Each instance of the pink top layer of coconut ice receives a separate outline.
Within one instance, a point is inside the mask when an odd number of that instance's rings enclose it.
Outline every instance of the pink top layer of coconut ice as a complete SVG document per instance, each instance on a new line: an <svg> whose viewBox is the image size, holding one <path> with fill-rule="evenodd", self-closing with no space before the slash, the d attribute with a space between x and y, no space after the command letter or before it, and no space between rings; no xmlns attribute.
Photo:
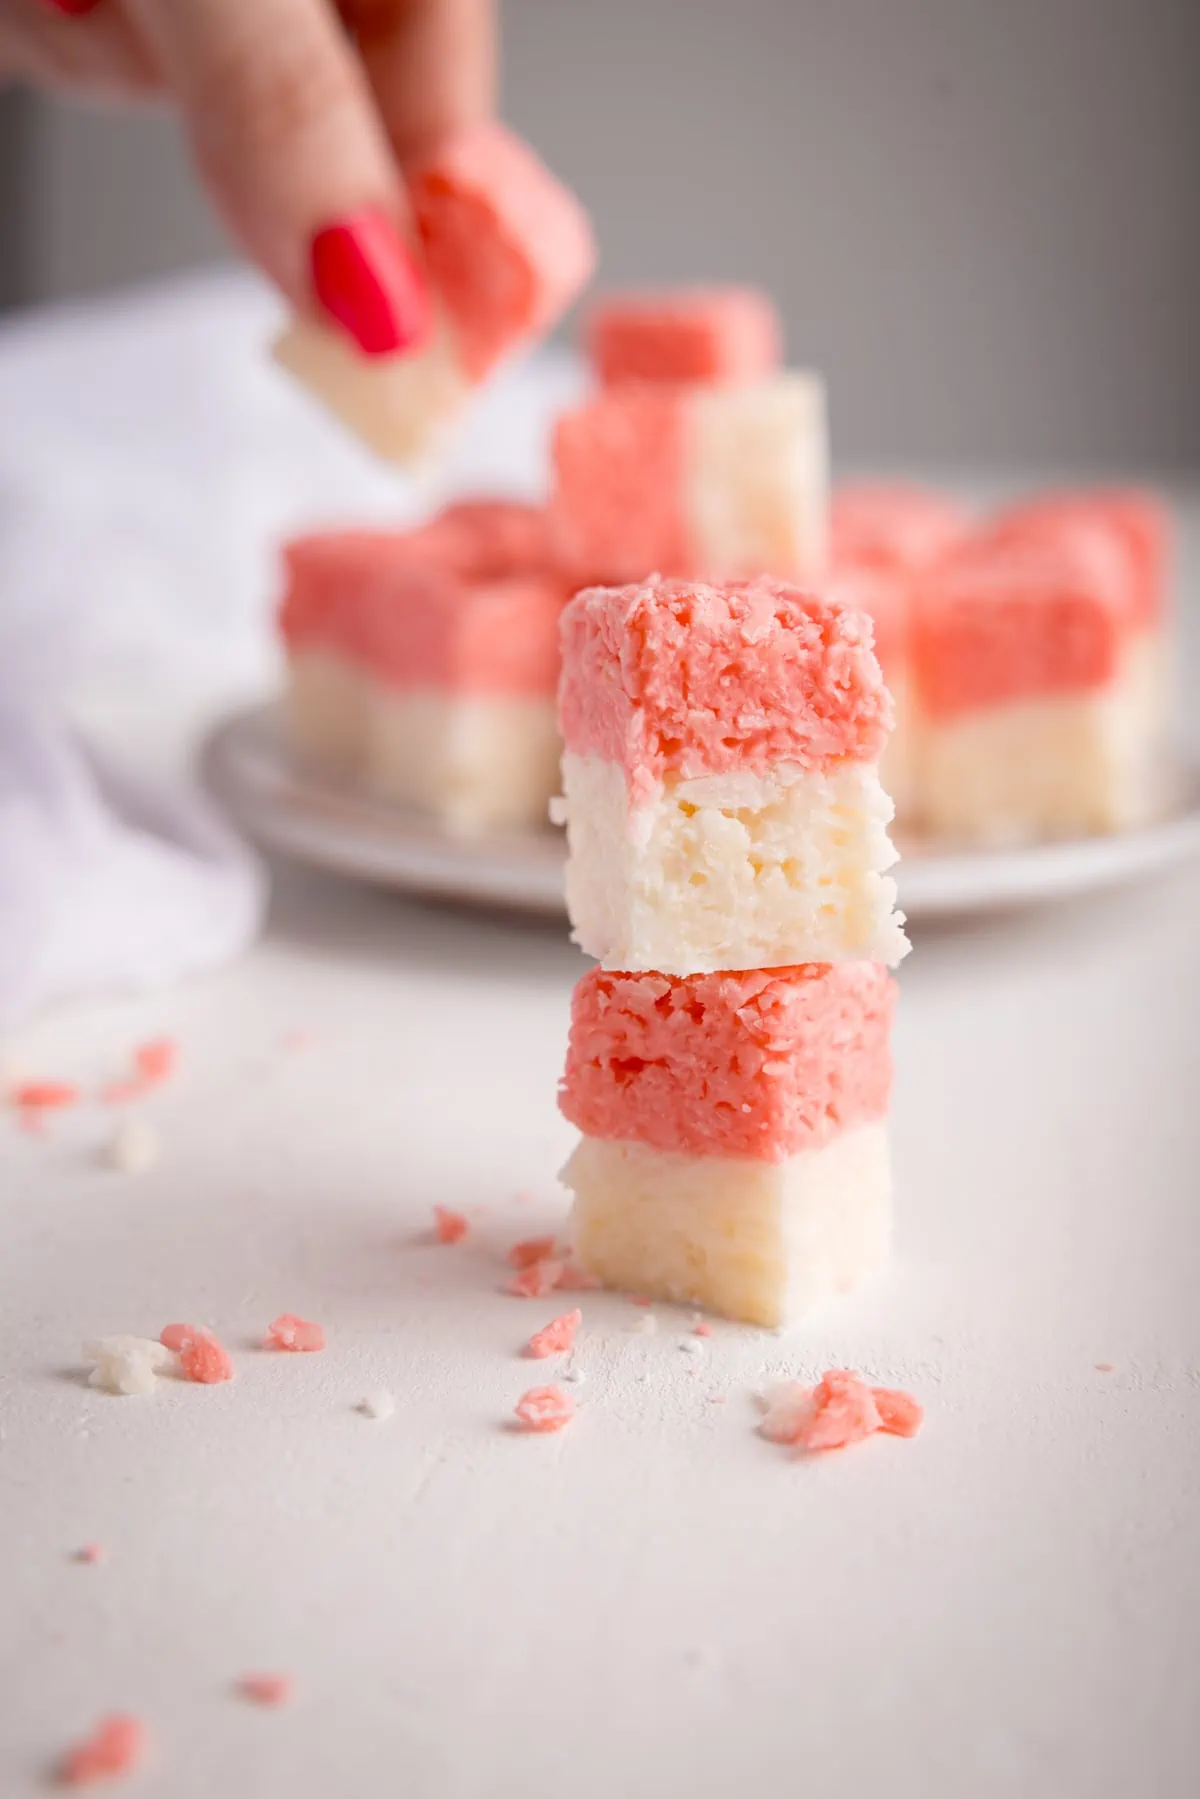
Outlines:
<svg viewBox="0 0 1200 1799"><path fill-rule="evenodd" d="M841 1131L885 1115L891 1084L890 1028L896 988L886 970L872 963L852 962L685 977L591 971L576 986L560 1106L567 1118L589 1136L640 1143L659 1150L776 1161L826 1142Z"/></svg>
<svg viewBox="0 0 1200 1799"><path fill-rule="evenodd" d="M627 381L682 383L756 380L776 370L782 358L782 333L777 311L768 296L753 287L727 286L611 294L596 304L589 317L585 334L587 352L600 382L606 386Z"/></svg>
<svg viewBox="0 0 1200 1799"><path fill-rule="evenodd" d="M406 169L408 192L433 286L452 321L457 349L469 376L480 379L500 358L528 338L547 331L589 280L596 259L590 224L580 203L547 169L528 145L496 122L468 126Z"/></svg>
<svg viewBox="0 0 1200 1799"><path fill-rule="evenodd" d="M557 577L533 571L484 580L465 579L420 541L420 534L340 533L295 540L285 548L287 583L280 619L281 631L290 650L319 647L342 654L383 683L398 689L427 688L470 693L552 696L558 676L558 623L564 591Z"/></svg>
<svg viewBox="0 0 1200 1799"><path fill-rule="evenodd" d="M1170 525L1165 508L1154 494L1138 489L1102 489L1052 490L1016 503L993 517L988 527L993 534L1013 539L1026 537L1051 541L1083 541L1097 536L1112 545L1120 557L1125 576L1130 612L1138 626L1159 625L1167 606L1168 565L1170 558Z"/></svg>
<svg viewBox="0 0 1200 1799"><path fill-rule="evenodd" d="M944 718L1021 699L1090 691L1104 687L1117 673L1121 648L1134 628L1125 563L1118 546L1107 536L1090 532L997 534L989 528L958 547L916 583L910 640L913 676L922 706L931 717Z"/></svg>
<svg viewBox="0 0 1200 1799"><path fill-rule="evenodd" d="M653 578L637 585L583 590L562 614L562 674L559 687L560 724L568 752L599 757L621 765L636 796L670 772L688 778L739 770L764 774L780 760L823 771L845 762L876 759L892 722L891 705L872 646L872 625L866 615L786 584L763 579L717 586Z"/></svg>
<svg viewBox="0 0 1200 1799"><path fill-rule="evenodd" d="M693 562L682 502L686 395L683 389L639 383L603 391L556 419L552 441L553 484L548 521L557 562L575 586L642 580L651 569L666 574L686 574Z"/></svg>
<svg viewBox="0 0 1200 1799"><path fill-rule="evenodd" d="M970 522L964 508L948 497L917 485L860 483L840 486L832 496L830 520L831 557L834 564L873 568L894 574L928 566L964 535Z"/></svg>

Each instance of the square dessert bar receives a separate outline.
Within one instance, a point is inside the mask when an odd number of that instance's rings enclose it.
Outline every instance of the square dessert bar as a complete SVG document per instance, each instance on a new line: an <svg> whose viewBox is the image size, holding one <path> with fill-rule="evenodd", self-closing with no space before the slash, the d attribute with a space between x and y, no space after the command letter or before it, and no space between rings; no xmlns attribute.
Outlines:
<svg viewBox="0 0 1200 1799"><path fill-rule="evenodd" d="M434 319L428 343L414 351L382 356L363 355L345 333L313 320L293 321L275 345L276 358L381 457L407 465L425 455L474 390L504 358L550 329L587 282L595 261L590 225L577 200L555 180L529 147L497 123L470 126L406 171L408 194L434 300Z"/></svg>
<svg viewBox="0 0 1200 1799"><path fill-rule="evenodd" d="M562 813L568 829L567 899L576 941L608 968L682 974L863 958L895 964L907 950L888 869L896 858L886 830L893 810L879 782L878 759L891 722L891 707L871 645L871 625L862 614L777 581L716 585L657 579L620 588L592 588L577 595L563 613L559 717L564 740Z"/></svg>
<svg viewBox="0 0 1200 1799"><path fill-rule="evenodd" d="M664 383L703 383L757 380L775 371L781 362L782 333L777 311L768 296L750 287L730 286L622 293L605 296L590 312L585 332L586 352L599 382L606 387L634 380Z"/></svg>
<svg viewBox="0 0 1200 1799"><path fill-rule="evenodd" d="M573 583L642 581L651 573L720 579L767 573L783 578L815 579L824 569L826 550L827 446L823 388L811 374L780 373L752 383L699 386L628 383L609 388L558 419L554 432L551 513L557 558Z"/></svg>
<svg viewBox="0 0 1200 1799"><path fill-rule="evenodd" d="M1140 619L1127 559L1112 536L1073 527L1069 530L984 529L943 560L916 585L912 642L914 693L919 715L917 747L920 822L931 831L957 841L1005 843L1119 830L1143 821L1157 803L1162 712L1157 660Z"/></svg>
<svg viewBox="0 0 1200 1799"><path fill-rule="evenodd" d="M885 971L868 962L674 978L658 974L588 973L576 988L560 1108L584 1134L562 1177L575 1196L573 1231L582 1266L607 1284L711 1308L768 1327L794 1321L883 1262L890 1232L890 1180L886 1126L891 1080L890 1030L896 987Z"/></svg>
<svg viewBox="0 0 1200 1799"><path fill-rule="evenodd" d="M542 542L536 509L493 503L451 508L424 530L411 533L334 533L295 540L285 550L286 586L280 621L289 659L288 722L299 748L361 781L379 796L413 805L458 831L543 822L555 785L559 747L553 699L558 669L558 621L564 593L556 577L521 563Z"/></svg>
<svg viewBox="0 0 1200 1799"><path fill-rule="evenodd" d="M901 820L914 811L914 749L909 638L912 588L915 577L946 554L969 530L968 514L952 499L923 487L900 484L849 483L838 487L831 498L830 551L832 591L846 602L867 612L875 624L875 648L895 709L895 725L882 757L881 777Z"/></svg>

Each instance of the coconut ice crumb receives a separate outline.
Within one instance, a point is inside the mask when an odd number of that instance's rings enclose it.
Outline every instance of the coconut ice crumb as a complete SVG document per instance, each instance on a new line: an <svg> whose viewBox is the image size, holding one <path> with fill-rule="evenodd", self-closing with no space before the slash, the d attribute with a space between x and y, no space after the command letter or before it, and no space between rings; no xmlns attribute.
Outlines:
<svg viewBox="0 0 1200 1799"><path fill-rule="evenodd" d="M698 1338L710 1338L713 1333L712 1325L706 1320L701 1318L692 1322L693 1335Z"/></svg>
<svg viewBox="0 0 1200 1799"><path fill-rule="evenodd" d="M243 1698L262 1706L273 1707L285 1704L294 1696L294 1682L290 1676L280 1673L257 1672L244 1675L237 1681L237 1690Z"/></svg>
<svg viewBox="0 0 1200 1799"><path fill-rule="evenodd" d="M102 1159L107 1166L118 1172L131 1175L142 1173L153 1167L160 1157L158 1139L148 1122L136 1116L130 1115L121 1118L116 1122L102 1150Z"/></svg>
<svg viewBox="0 0 1200 1799"><path fill-rule="evenodd" d="M557 1385L548 1385L530 1390L523 1395L514 1409L515 1415L524 1429L532 1433L552 1433L564 1428L575 1416L575 1401Z"/></svg>
<svg viewBox="0 0 1200 1799"><path fill-rule="evenodd" d="M72 1560L79 1564L93 1566L102 1563L106 1558L106 1553L102 1544L93 1541L84 1544L73 1553Z"/></svg>
<svg viewBox="0 0 1200 1799"><path fill-rule="evenodd" d="M680 1340L678 1344L680 1352L691 1358L698 1358L703 1356L704 1352L703 1344L694 1335Z"/></svg>
<svg viewBox="0 0 1200 1799"><path fill-rule="evenodd" d="M141 1720L129 1714L112 1714L102 1719L91 1736L68 1751L63 1758L58 1771L58 1784L69 1787L80 1787L134 1772L144 1761L147 1743L147 1733Z"/></svg>
<svg viewBox="0 0 1200 1799"><path fill-rule="evenodd" d="M324 1350L326 1343L324 1330L320 1324L304 1320L293 1314L283 1314L276 1318L269 1327L263 1347L291 1352L316 1352Z"/></svg>
<svg viewBox="0 0 1200 1799"><path fill-rule="evenodd" d="M917 1435L923 1421L923 1408L913 1396L900 1390L869 1386L858 1374L845 1370L828 1370L813 1389L792 1381L770 1390L765 1397L765 1412L759 1432L770 1441L790 1445L812 1452L847 1447L878 1431L909 1437Z"/></svg>
<svg viewBox="0 0 1200 1799"><path fill-rule="evenodd" d="M556 1258L556 1238L551 1234L521 1240L511 1246L507 1258L511 1266L519 1270L523 1269L537 1262Z"/></svg>
<svg viewBox="0 0 1200 1799"><path fill-rule="evenodd" d="M433 1209L434 1215L434 1232L437 1242L444 1245L451 1245L462 1241L468 1234L470 1227L468 1219L462 1213L440 1205L435 1205Z"/></svg>
<svg viewBox="0 0 1200 1799"><path fill-rule="evenodd" d="M599 1291L603 1284L598 1278L574 1262L568 1253L560 1274L554 1284L557 1291Z"/></svg>
<svg viewBox="0 0 1200 1799"><path fill-rule="evenodd" d="M135 1048L133 1059L134 1067L130 1075L107 1086L101 1091L101 1098L108 1103L123 1103L143 1096L169 1079L178 1067L178 1044L171 1038L149 1040Z"/></svg>
<svg viewBox="0 0 1200 1799"><path fill-rule="evenodd" d="M89 1379L90 1385L119 1396L145 1395L154 1390L158 1375L173 1371L176 1365L176 1355L161 1342L129 1335L114 1335L86 1343L83 1348L84 1358L95 1365Z"/></svg>
<svg viewBox="0 0 1200 1799"><path fill-rule="evenodd" d="M543 1359L551 1355L570 1351L574 1344L577 1331L582 1321L582 1312L577 1308L553 1319L530 1338L524 1353L535 1359Z"/></svg>
<svg viewBox="0 0 1200 1799"><path fill-rule="evenodd" d="M383 1421L393 1416L396 1408L393 1395L388 1390L381 1390L363 1398L359 1401L356 1409L364 1416L375 1421Z"/></svg>
<svg viewBox="0 0 1200 1799"><path fill-rule="evenodd" d="M555 1290L564 1272L564 1263L548 1256L531 1261L520 1269L506 1285L505 1290L509 1295L524 1298L542 1298Z"/></svg>
<svg viewBox="0 0 1200 1799"><path fill-rule="evenodd" d="M160 1334L160 1342L179 1355L181 1372L186 1380L202 1384L218 1384L231 1380L235 1374L232 1359L213 1334L203 1327L189 1324L167 1325Z"/></svg>

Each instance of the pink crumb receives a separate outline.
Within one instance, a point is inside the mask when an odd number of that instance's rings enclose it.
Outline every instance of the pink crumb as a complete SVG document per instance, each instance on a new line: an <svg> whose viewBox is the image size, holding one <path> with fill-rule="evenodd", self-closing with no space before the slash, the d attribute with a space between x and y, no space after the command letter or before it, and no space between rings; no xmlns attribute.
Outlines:
<svg viewBox="0 0 1200 1799"><path fill-rule="evenodd" d="M289 1702L294 1692L294 1682L290 1676L278 1673L259 1673L246 1674L237 1681L237 1689L242 1697L264 1706L278 1706Z"/></svg>
<svg viewBox="0 0 1200 1799"><path fill-rule="evenodd" d="M282 1314L270 1324L265 1342L265 1347L292 1352L315 1352L323 1350L326 1346L325 1332L320 1324L304 1320L293 1314Z"/></svg>
<svg viewBox="0 0 1200 1799"><path fill-rule="evenodd" d="M553 1234L522 1240L514 1244L508 1252L508 1259L513 1268L522 1269L531 1264L554 1256L556 1240Z"/></svg>
<svg viewBox="0 0 1200 1799"><path fill-rule="evenodd" d="M164 1327L159 1339L165 1347L179 1354L182 1373L187 1380L201 1384L217 1384L231 1380L234 1375L234 1366L228 1352L212 1333L200 1326L178 1323Z"/></svg>
<svg viewBox="0 0 1200 1799"><path fill-rule="evenodd" d="M902 1390L874 1387L872 1393L880 1418L880 1428L887 1433L909 1438L918 1434L924 1419L924 1408L913 1396Z"/></svg>
<svg viewBox="0 0 1200 1799"><path fill-rule="evenodd" d="M86 1565L96 1565L106 1560L106 1553L102 1544L93 1541L85 1544L75 1551L72 1558L75 1562Z"/></svg>
<svg viewBox="0 0 1200 1799"><path fill-rule="evenodd" d="M1094 1365L1097 1371L1106 1373L1114 1371L1114 1365L1108 1362L1099 1362Z"/></svg>
<svg viewBox="0 0 1200 1799"><path fill-rule="evenodd" d="M535 1433L555 1432L565 1427L575 1415L575 1405L570 1396L557 1384L531 1389L522 1396L515 1408L515 1415L526 1430Z"/></svg>
<svg viewBox="0 0 1200 1799"><path fill-rule="evenodd" d="M434 1227L436 1239L440 1244L449 1245L462 1241L467 1235L470 1228L468 1220L463 1214L441 1205L435 1205L433 1209L435 1221Z"/></svg>
<svg viewBox="0 0 1200 1799"><path fill-rule="evenodd" d="M527 1345L525 1353L534 1359L543 1359L553 1354L569 1351L574 1345L575 1337L582 1320L582 1312L577 1308L555 1318L532 1336Z"/></svg>
<svg viewBox="0 0 1200 1799"><path fill-rule="evenodd" d="M77 1103L79 1099L79 1090L73 1084L48 1080L34 1080L19 1084L12 1092L13 1104L24 1113L40 1114L46 1111L66 1108Z"/></svg>
<svg viewBox="0 0 1200 1799"><path fill-rule="evenodd" d="M185 1377L190 1381L202 1384L219 1384L231 1380L234 1375L233 1363L226 1349L213 1337L207 1333L202 1333L185 1343L181 1353L181 1368Z"/></svg>
<svg viewBox="0 0 1200 1799"><path fill-rule="evenodd" d="M602 1282L594 1275L582 1268L568 1257L555 1283L555 1290L560 1291L575 1291L584 1292L601 1290Z"/></svg>
<svg viewBox="0 0 1200 1799"><path fill-rule="evenodd" d="M101 1096L106 1102L117 1103L140 1097L166 1081L175 1072L178 1062L178 1045L172 1038L152 1039L136 1047L133 1054L134 1072L127 1078L111 1083L102 1090Z"/></svg>
<svg viewBox="0 0 1200 1799"><path fill-rule="evenodd" d="M648 1307L652 1303L649 1297L641 1295L629 1295L629 1303L635 1306L642 1307Z"/></svg>
<svg viewBox="0 0 1200 1799"><path fill-rule="evenodd" d="M711 1337L713 1333L711 1324L704 1320L702 1320L693 1327L693 1335L704 1338Z"/></svg>
<svg viewBox="0 0 1200 1799"><path fill-rule="evenodd" d="M792 1445L811 1452L839 1449L857 1443L878 1431L909 1437L916 1435L923 1420L923 1409L913 1396L898 1390L870 1387L858 1374L845 1370L827 1370L815 1387L809 1390L792 1383L771 1405L760 1429L769 1440Z"/></svg>
<svg viewBox="0 0 1200 1799"><path fill-rule="evenodd" d="M92 1736L67 1752L59 1768L58 1784L73 1787L84 1786L109 1777L124 1775L135 1770L144 1759L146 1744L146 1729L138 1718L127 1714L113 1714L101 1720Z"/></svg>
<svg viewBox="0 0 1200 1799"><path fill-rule="evenodd" d="M564 1272L564 1263L549 1257L543 1257L522 1268L506 1286L505 1291L512 1296L527 1298L541 1298L554 1291Z"/></svg>

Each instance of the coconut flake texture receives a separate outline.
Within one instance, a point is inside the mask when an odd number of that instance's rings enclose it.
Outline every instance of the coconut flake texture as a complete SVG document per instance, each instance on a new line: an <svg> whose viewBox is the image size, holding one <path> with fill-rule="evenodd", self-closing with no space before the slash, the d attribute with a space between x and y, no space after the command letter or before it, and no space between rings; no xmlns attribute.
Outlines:
<svg viewBox="0 0 1200 1799"><path fill-rule="evenodd" d="M95 1364L89 1380L90 1385L119 1396L145 1395L153 1391L159 1375L176 1369L176 1354L161 1342L130 1335L113 1335L84 1344L84 1358Z"/></svg>

